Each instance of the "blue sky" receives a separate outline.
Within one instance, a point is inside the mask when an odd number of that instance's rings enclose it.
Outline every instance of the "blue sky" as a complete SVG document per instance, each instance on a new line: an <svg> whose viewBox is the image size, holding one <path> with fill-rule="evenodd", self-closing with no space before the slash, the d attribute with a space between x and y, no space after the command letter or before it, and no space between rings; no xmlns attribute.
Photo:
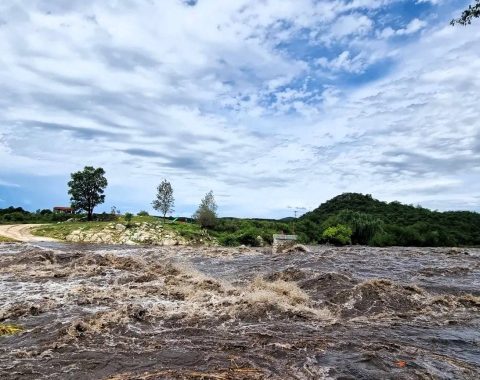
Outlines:
<svg viewBox="0 0 480 380"><path fill-rule="evenodd" d="M156 186L166 177L174 187L177 215L190 216L207 190L213 189L222 216L281 217L291 215L291 206L312 209L333 196L346 191L369 193L382 200L396 200L441 210L456 209L480 210L480 39L480 21L468 27L451 27L449 22L469 1L425 0L281 0L115 1L5 0L0 6L0 207L21 206L32 210L68 204L67 185L70 173L88 165L105 167L109 184L106 201L98 210L108 210L114 205L122 211L149 210Z"/></svg>

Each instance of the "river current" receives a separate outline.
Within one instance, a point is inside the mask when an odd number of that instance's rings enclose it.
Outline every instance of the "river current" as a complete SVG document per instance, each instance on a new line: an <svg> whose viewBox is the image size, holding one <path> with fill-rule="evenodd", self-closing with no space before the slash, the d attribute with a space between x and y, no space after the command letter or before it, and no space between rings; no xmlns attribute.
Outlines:
<svg viewBox="0 0 480 380"><path fill-rule="evenodd" d="M46 244L0 244L0 323L18 324L24 330L19 334L0 337L0 379L369 379L480 379L480 250L451 248L376 248L357 246L337 248L323 246L309 247L311 251L272 255L267 249L183 247L136 247Z"/></svg>

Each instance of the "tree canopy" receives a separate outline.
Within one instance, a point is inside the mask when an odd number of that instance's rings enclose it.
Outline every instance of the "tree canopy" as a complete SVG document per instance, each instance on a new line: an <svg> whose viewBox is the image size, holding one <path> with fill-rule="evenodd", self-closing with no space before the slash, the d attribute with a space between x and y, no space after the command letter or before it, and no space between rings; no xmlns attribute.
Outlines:
<svg viewBox="0 0 480 380"><path fill-rule="evenodd" d="M468 8L463 11L460 17L451 21L451 25L459 24L462 25L467 25L471 24L472 20L475 18L479 18L480 16L480 0L476 0L474 4L470 5L469 6Z"/></svg>
<svg viewBox="0 0 480 380"><path fill-rule="evenodd" d="M89 221L93 220L93 210L98 205L104 203L105 198L104 191L108 184L107 180L105 177L105 172L103 168L95 168L87 165L83 170L71 174L71 180L68 182L70 198L72 206L75 210L83 210L87 213L87 217Z"/></svg>
<svg viewBox="0 0 480 380"><path fill-rule="evenodd" d="M433 211L419 206L407 205L395 201L389 203L376 200L372 196L355 193L344 193L324 203L314 210L302 216L298 223L298 231L309 242L320 241L319 237L326 228L333 227L339 224L345 225L352 229L352 243L386 246L394 245L405 246L475 246L480 245L480 213L465 211L451 211L443 212Z"/></svg>
<svg viewBox="0 0 480 380"><path fill-rule="evenodd" d="M152 203L153 208L158 211L162 213L164 222L167 213L173 212L174 208L174 203L173 190L171 184L165 178L157 188L157 192L155 200Z"/></svg>
<svg viewBox="0 0 480 380"><path fill-rule="evenodd" d="M201 226L203 228L212 228L216 226L217 220L217 216L216 212L217 208L217 205L214 198L213 191L209 191L202 200L197 210L194 215L194 217Z"/></svg>

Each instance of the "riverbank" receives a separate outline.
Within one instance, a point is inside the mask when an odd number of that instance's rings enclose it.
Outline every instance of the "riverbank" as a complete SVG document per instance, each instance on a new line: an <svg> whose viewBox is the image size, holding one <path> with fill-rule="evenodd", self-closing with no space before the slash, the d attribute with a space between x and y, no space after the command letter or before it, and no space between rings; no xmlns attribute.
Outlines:
<svg viewBox="0 0 480 380"><path fill-rule="evenodd" d="M52 238L61 241L76 243L116 244L137 245L163 245L167 246L182 245L217 245L216 240L210 236L206 231L202 230L195 224L177 223L163 223L160 221L150 221L119 222L65 222L56 224L44 225L32 229L32 232L35 236Z"/></svg>

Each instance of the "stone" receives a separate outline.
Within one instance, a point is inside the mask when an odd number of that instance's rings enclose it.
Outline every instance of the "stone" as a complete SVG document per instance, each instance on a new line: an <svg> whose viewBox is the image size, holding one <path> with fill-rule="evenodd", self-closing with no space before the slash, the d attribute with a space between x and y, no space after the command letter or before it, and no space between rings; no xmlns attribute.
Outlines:
<svg viewBox="0 0 480 380"><path fill-rule="evenodd" d="M122 224L116 224L115 227L116 230L122 232L126 230L126 226L125 226Z"/></svg>

